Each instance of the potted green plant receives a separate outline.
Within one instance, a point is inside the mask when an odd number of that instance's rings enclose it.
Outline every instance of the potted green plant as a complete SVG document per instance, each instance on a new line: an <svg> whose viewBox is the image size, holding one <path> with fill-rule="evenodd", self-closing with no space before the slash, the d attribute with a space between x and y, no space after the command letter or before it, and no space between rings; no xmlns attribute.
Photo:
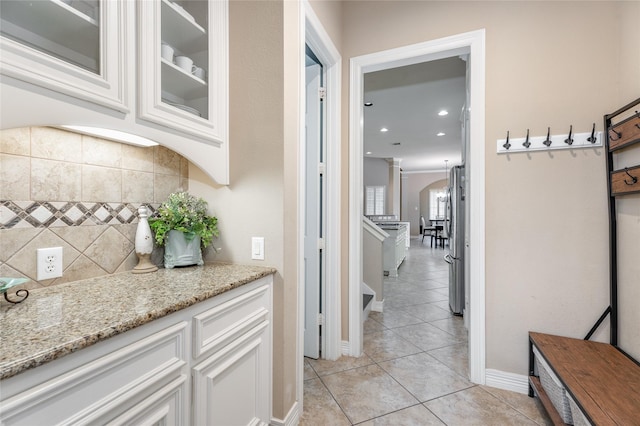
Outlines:
<svg viewBox="0 0 640 426"><path fill-rule="evenodd" d="M199 265L203 264L201 247L205 248L211 244L214 236L218 237L219 233L217 226L217 217L207 215L207 201L182 191L170 194L166 200L149 220L150 227L154 232L156 245L165 247L164 260L165 268L172 268L176 266Z"/></svg>

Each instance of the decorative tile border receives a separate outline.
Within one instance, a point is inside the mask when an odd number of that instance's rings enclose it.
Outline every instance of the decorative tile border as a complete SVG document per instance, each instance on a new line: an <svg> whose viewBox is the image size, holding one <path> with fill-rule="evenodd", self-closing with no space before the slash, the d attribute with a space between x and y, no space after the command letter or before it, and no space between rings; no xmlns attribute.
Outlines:
<svg viewBox="0 0 640 426"><path fill-rule="evenodd" d="M0 200L0 229L23 228L39 228L94 225L113 225L138 223L137 211L140 206L145 205L153 215L160 204L105 203L79 202L46 202Z"/></svg>

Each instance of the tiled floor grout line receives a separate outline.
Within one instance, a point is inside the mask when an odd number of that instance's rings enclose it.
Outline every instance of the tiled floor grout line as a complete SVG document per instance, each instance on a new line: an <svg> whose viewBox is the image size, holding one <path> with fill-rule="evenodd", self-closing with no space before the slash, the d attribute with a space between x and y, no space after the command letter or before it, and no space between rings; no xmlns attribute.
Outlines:
<svg viewBox="0 0 640 426"><path fill-rule="evenodd" d="M536 421L535 412L529 412L529 406L510 396L499 392L492 392L485 387L469 381L467 368L463 368L464 354L458 351L463 351L468 342L464 337L462 321L445 310L445 306L448 299L444 293L448 286L445 269L433 273L443 276L425 278L419 271L433 271L434 266L440 268L440 262L419 262L421 254L417 254L411 263L407 257L404 280L385 278L383 285L387 296L385 306L386 310L379 316L370 316L368 330L363 337L365 343L369 337L368 349L373 351L373 356L363 351L367 358L362 365L353 366L353 361L349 360L344 364L337 365L341 368L350 367L339 371L332 371L337 366L308 363L322 385L325 399L327 394L339 409L335 411L335 416L341 414L347 424L354 426L377 422L374 419L385 418L379 421L387 423L391 419L397 420L401 418L412 419L420 424L424 423L417 416L426 416L445 425L461 424L459 416L451 417L444 408L453 401L463 401L471 395L484 395L480 399L490 398L520 416L521 422L529 421L540 426L541 418ZM394 361L417 356L424 357L424 354L431 359L427 364L436 366L439 371L443 367L451 374L465 380L457 384L462 388L441 388L448 393L424 392L404 377L410 378L415 369L408 366L415 362L418 370L422 364L419 358L394 365ZM407 393L401 403L381 406L371 405L367 391L362 392L363 403L353 405L353 400L359 398L350 394L345 394L341 381L356 378L368 388L368 382L364 375L353 370L375 367L371 370L363 370L367 375L372 374L375 379L370 386L377 386L371 396L384 395L386 387L398 393ZM412 303L412 298L416 300L420 297L420 291L428 295L423 299L440 298L444 300L429 300ZM434 341L423 339L431 333L436 333ZM440 314L436 308L448 313L444 318L437 318ZM352 372L343 377L327 378L346 372ZM431 252L425 254L425 258L441 255ZM417 348L418 352L397 356ZM413 345L405 350L402 341ZM318 371L324 370L331 372L321 376ZM428 288L422 283L428 283L438 287ZM393 296L394 287L398 290L397 297ZM431 399L421 401L418 395ZM331 391L327 383L331 384L336 394ZM396 340L400 346L389 345ZM352 414L357 423L349 417L348 412ZM387 321L390 326L384 324L385 312ZM421 310L425 312L422 317L418 316ZM395 409L403 404L411 404L404 407ZM374 416L363 420L358 417ZM406 332L400 333L402 328L407 328ZM387 341L387 332L391 339ZM383 411L387 411L379 415L375 414ZM339 401L345 403L344 408ZM371 335L378 334L374 339ZM413 342L423 342L418 345ZM422 409L427 411L420 414ZM431 347L434 343L438 347ZM409 388L414 389L416 395ZM406 413L402 411L412 409Z"/></svg>
<svg viewBox="0 0 640 426"><path fill-rule="evenodd" d="M447 368L460 377L468 381L468 378L464 377L444 363L430 354L429 351L440 349L451 345L447 345L440 347L427 350L421 350L420 352L383 360L379 362L370 357L376 366L386 373L390 377L402 388L418 401L418 403L371 418L358 423L359 424L403 410L417 405L421 405L430 412L444 424L447 424L425 405L427 402L432 401L478 386L470 381L471 386L438 397L423 401L406 387L380 364L386 362L406 358L420 354L424 354L432 358L437 362ZM418 318L422 322L414 325L428 324L433 326L439 329L439 328L429 322ZM410 343L409 341L396 333L397 336ZM457 336L447 332L449 334L456 339ZM372 317L371 320L376 321ZM393 331L393 329L389 329L388 330ZM441 330L445 332L447 330ZM405 326L400 326L400 328Z"/></svg>
<svg viewBox="0 0 640 426"><path fill-rule="evenodd" d="M351 425L355 425L354 424L353 422L344 409L337 400L333 394L320 375L316 372L320 381L327 391L336 404L338 406L345 417ZM347 370L343 370L346 371L351 370L353 369L349 369ZM341 372L337 372L333 374L337 374ZM355 367L358 368L360 367ZM328 376L330 375L325 375Z"/></svg>

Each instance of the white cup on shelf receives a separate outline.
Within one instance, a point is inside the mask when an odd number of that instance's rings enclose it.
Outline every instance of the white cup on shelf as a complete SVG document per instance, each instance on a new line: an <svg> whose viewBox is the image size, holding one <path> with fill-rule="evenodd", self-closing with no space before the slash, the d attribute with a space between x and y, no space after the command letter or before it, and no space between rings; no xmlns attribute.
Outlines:
<svg viewBox="0 0 640 426"><path fill-rule="evenodd" d="M190 58L186 56L177 56L176 55L175 60L176 65L185 71L189 73L193 73L193 60Z"/></svg>
<svg viewBox="0 0 640 426"><path fill-rule="evenodd" d="M174 50L170 45L164 42L162 42L161 47L161 57L170 62L173 62Z"/></svg>
<svg viewBox="0 0 640 426"><path fill-rule="evenodd" d="M193 69L192 74L196 77L202 80L205 80L206 74L206 70L203 69L203 68L196 66L194 66Z"/></svg>

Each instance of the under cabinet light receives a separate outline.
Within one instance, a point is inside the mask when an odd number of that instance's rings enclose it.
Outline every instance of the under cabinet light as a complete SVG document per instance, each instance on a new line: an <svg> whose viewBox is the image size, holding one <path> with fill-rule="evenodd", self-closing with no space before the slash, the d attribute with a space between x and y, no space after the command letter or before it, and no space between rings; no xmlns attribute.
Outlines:
<svg viewBox="0 0 640 426"><path fill-rule="evenodd" d="M380 132L388 132L388 128L384 127L383 126L380 130Z"/></svg>
<svg viewBox="0 0 640 426"><path fill-rule="evenodd" d="M437 136L443 136L446 134L444 132L441 132L437 133Z"/></svg>
<svg viewBox="0 0 640 426"><path fill-rule="evenodd" d="M438 115L440 116L444 116L448 115L448 111L446 110L443 110L439 111Z"/></svg>
<svg viewBox="0 0 640 426"><path fill-rule="evenodd" d="M88 135L102 138L118 142L140 146L147 147L159 145L158 143L149 139L121 131L103 128L85 126L65 125L55 126L57 127Z"/></svg>

